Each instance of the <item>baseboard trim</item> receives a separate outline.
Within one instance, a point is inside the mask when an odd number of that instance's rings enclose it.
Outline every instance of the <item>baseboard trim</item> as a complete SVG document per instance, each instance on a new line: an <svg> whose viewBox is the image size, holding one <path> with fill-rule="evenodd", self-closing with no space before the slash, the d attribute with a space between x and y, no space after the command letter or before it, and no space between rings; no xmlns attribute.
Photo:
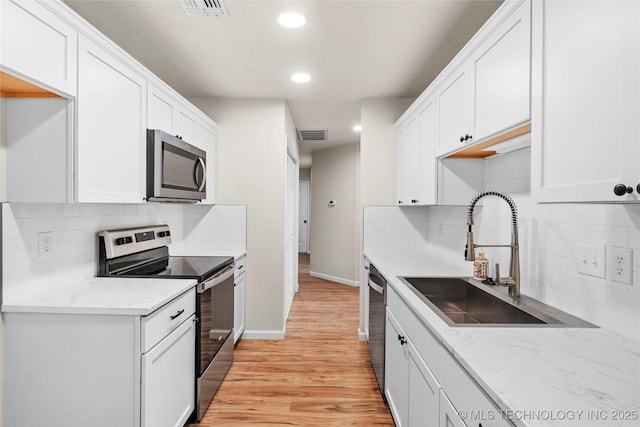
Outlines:
<svg viewBox="0 0 640 427"><path fill-rule="evenodd" d="M245 329L242 335L242 339L247 339L252 340L250 339L261 340L281 340L285 339L285 330L249 330Z"/></svg>
<svg viewBox="0 0 640 427"><path fill-rule="evenodd" d="M351 286L360 286L360 285L359 281L355 281L338 277L337 277L311 271L309 273L310 276L339 283Z"/></svg>
<svg viewBox="0 0 640 427"><path fill-rule="evenodd" d="M368 336L367 332L361 329L359 329L358 332L358 337L360 341L368 341Z"/></svg>

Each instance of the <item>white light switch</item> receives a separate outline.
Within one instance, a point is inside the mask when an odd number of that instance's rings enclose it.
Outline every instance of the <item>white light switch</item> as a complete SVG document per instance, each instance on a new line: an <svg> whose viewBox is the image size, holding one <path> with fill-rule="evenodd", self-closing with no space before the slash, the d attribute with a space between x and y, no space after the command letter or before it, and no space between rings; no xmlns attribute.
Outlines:
<svg viewBox="0 0 640 427"><path fill-rule="evenodd" d="M581 244L577 244L576 252L577 268L578 273L596 277L605 278L605 264L606 260L605 255L605 245L587 244L579 243Z"/></svg>

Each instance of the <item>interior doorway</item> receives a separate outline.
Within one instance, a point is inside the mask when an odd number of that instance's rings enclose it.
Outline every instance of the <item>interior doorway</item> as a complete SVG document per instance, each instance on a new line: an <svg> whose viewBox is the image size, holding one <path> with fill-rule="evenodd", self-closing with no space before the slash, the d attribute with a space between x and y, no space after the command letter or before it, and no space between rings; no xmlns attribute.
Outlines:
<svg viewBox="0 0 640 427"><path fill-rule="evenodd" d="M309 199L310 185L309 181L299 181L299 198L298 221L298 253L309 253Z"/></svg>

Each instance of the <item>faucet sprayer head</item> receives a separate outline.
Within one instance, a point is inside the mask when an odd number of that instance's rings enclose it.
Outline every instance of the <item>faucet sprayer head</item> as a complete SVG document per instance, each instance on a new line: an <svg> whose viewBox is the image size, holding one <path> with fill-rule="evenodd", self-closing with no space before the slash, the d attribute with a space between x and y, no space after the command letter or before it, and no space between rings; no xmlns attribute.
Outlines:
<svg viewBox="0 0 640 427"><path fill-rule="evenodd" d="M465 248L465 260L470 261L474 261L475 259L474 248L473 236L473 232L471 230L471 226L469 226L469 230L467 234L467 242Z"/></svg>

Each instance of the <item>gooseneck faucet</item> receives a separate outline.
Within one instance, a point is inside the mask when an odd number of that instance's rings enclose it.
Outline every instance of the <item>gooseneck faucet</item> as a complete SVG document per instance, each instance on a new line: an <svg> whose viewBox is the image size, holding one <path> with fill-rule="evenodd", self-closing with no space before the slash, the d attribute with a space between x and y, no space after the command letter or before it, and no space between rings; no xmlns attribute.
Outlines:
<svg viewBox="0 0 640 427"><path fill-rule="evenodd" d="M481 247L511 247L510 273L508 278L499 278L499 265L496 263L496 276L495 283L504 286L509 286L509 294L516 298L520 296L520 278L519 253L517 215L517 208L513 200L507 195L503 193L495 191L485 191L478 194L473 198L468 207L468 214L467 223L468 227L467 240L465 251L465 259L472 262L475 258L474 248ZM510 208L512 219L511 245L498 245L494 244L488 245L484 245L474 244L472 227L474 226L473 214L476 203L485 196L496 196L501 198L506 201Z"/></svg>

